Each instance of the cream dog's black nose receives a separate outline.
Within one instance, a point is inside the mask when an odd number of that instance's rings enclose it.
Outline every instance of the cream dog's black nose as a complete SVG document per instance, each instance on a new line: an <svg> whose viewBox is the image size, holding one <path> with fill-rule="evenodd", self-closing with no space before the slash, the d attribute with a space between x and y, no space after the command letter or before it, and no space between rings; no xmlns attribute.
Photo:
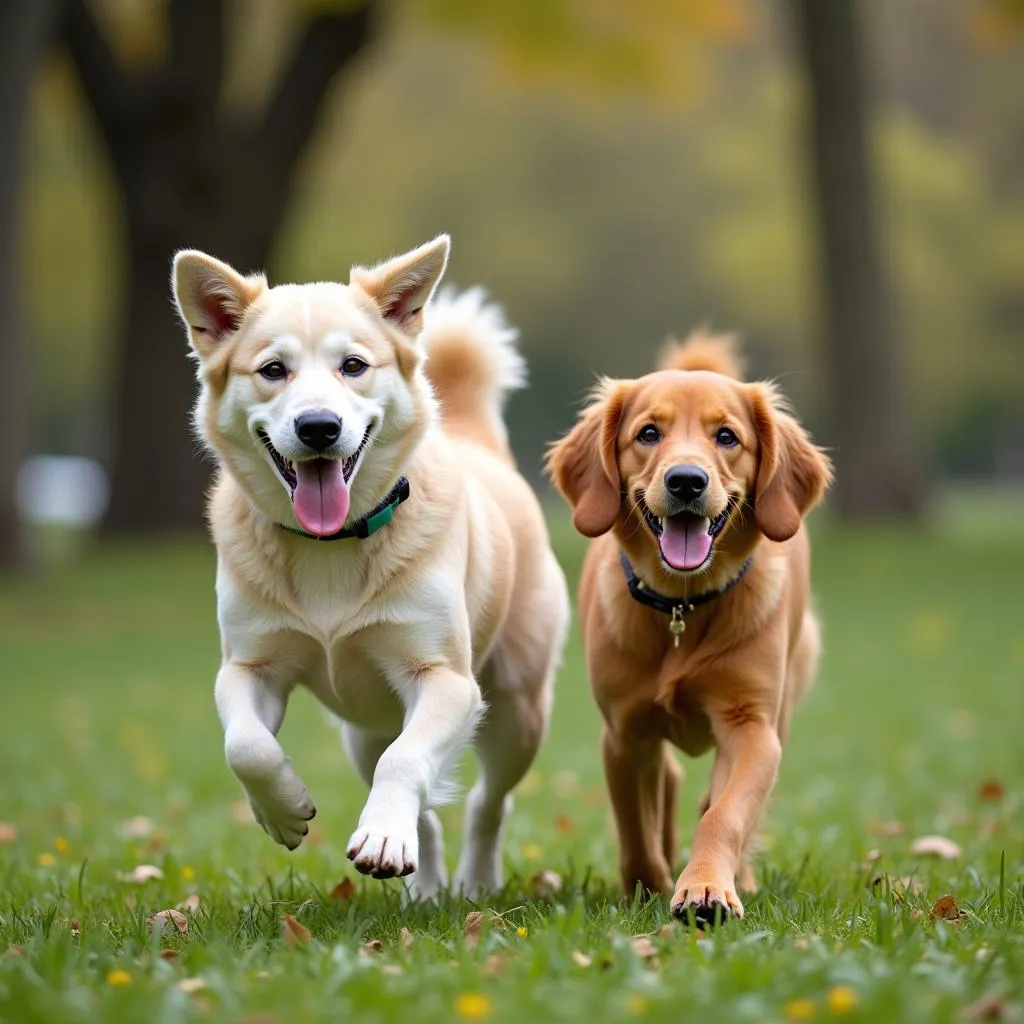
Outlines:
<svg viewBox="0 0 1024 1024"><path fill-rule="evenodd" d="M318 410L301 414L295 419L294 424L296 434L302 443L317 452L322 452L335 443L340 436L342 425L340 418L329 410Z"/></svg>
<svg viewBox="0 0 1024 1024"><path fill-rule="evenodd" d="M671 467L665 474L664 481L666 489L675 497L683 501L693 501L700 497L707 488L709 480L707 473L697 466L684 464Z"/></svg>

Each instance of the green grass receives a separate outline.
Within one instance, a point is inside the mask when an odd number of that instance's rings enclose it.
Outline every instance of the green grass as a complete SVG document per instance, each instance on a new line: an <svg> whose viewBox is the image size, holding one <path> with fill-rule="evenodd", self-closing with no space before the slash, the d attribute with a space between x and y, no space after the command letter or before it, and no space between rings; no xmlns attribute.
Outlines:
<svg viewBox="0 0 1024 1024"><path fill-rule="evenodd" d="M757 865L762 892L746 902L747 918L703 940L669 923L666 905L625 899L615 890L615 848L598 755L598 729L575 632L558 684L554 727L538 764L521 789L506 843L507 888L481 905L489 922L475 948L462 940L468 902L402 908L398 884L366 881L349 869L343 850L365 796L330 726L309 698L294 701L282 738L319 805L311 843L290 855L232 813L240 794L223 761L211 690L217 659L210 548L198 543L98 551L29 583L0 582L0 816L17 834L0 848L0 1021L405 1021L678 1019L697 1014L724 1020L832 1019L828 993L847 985L856 998L847 1020L955 1020L968 1003L989 995L1024 1002L1024 632L1021 622L1024 539L1020 531L983 530L821 532L816 547L815 583L826 628L826 657L817 685L797 714ZM186 935L151 935L146 918L195 894L201 899ZM914 836L943 833L962 846L962 857L948 862L910 854ZM709 764L689 761L681 806L686 844ZM929 920L931 903L948 892L967 914L957 929ZM582 547L561 524L558 547L571 580L576 579ZM285 912L312 931L312 943L289 947L281 932ZM545 902L530 879L543 869L558 872L565 884ZM118 879L139 864L156 864L164 877L137 886ZM138 814L155 824L152 837L124 838L118 827ZM458 807L443 812L451 860L460 838ZM345 876L357 881L355 897L338 903L329 892ZM984 802L978 792L987 778L1006 786L1002 800ZM651 932L654 957L638 955L630 937ZM876 835L872 822L901 822L903 835ZM206 986L190 995L178 983L196 977Z"/></svg>

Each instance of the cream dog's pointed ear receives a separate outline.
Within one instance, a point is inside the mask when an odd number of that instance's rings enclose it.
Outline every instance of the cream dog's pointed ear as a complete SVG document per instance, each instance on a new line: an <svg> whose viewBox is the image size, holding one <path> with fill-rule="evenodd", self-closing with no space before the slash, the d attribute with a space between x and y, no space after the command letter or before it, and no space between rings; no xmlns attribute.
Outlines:
<svg viewBox="0 0 1024 1024"><path fill-rule="evenodd" d="M433 240L403 255L389 259L371 268L353 267L350 276L350 284L358 286L377 304L383 316L410 337L418 335L423 325L423 310L444 273L450 249L450 237L443 233Z"/></svg>
<svg viewBox="0 0 1024 1024"><path fill-rule="evenodd" d="M206 359L237 331L248 307L266 290L267 284L263 275L242 276L229 265L196 250L184 250L177 253L173 261L172 288L176 304L189 336L192 347L201 359Z"/></svg>

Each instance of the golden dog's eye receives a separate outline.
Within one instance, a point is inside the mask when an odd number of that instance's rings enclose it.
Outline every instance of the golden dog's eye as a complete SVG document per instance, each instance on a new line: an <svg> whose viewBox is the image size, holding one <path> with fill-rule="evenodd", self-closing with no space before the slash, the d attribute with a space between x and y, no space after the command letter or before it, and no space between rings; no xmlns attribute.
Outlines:
<svg viewBox="0 0 1024 1024"><path fill-rule="evenodd" d="M281 380L287 377L288 371L284 364L278 360L274 360L263 365L258 371L266 380L275 381Z"/></svg>
<svg viewBox="0 0 1024 1024"><path fill-rule="evenodd" d="M716 434L716 442L719 446L729 448L737 446L739 442L738 438L734 432L728 427L721 427Z"/></svg>
<svg viewBox="0 0 1024 1024"><path fill-rule="evenodd" d="M639 432L636 439L641 443L651 445L656 444L660 441L662 436L660 431L656 425L652 424L646 424Z"/></svg>
<svg viewBox="0 0 1024 1024"><path fill-rule="evenodd" d="M359 376L367 370L368 364L362 359L356 356L349 356L343 362L341 367L343 375L352 377Z"/></svg>

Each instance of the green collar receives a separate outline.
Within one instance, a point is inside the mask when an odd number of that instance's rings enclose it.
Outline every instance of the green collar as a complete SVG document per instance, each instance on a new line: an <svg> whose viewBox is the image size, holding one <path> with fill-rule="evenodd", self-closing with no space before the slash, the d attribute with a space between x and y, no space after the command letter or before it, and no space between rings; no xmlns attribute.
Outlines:
<svg viewBox="0 0 1024 1024"><path fill-rule="evenodd" d="M350 528L345 528L331 535L320 537L284 524L277 524L282 530L295 535L318 541L333 541L351 538L365 539L391 522L395 511L410 495L409 481L403 475L397 482L381 503L365 516L356 521Z"/></svg>

